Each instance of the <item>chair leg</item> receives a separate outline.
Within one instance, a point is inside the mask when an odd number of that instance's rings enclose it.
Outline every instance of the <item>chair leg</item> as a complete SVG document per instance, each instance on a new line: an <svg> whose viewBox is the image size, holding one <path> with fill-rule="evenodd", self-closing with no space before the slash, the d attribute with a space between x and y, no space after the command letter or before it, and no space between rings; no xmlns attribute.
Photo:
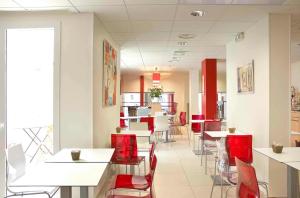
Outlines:
<svg viewBox="0 0 300 198"><path fill-rule="evenodd" d="M225 196L225 198L227 198L228 194L228 191L234 186L229 186L226 191Z"/></svg>
<svg viewBox="0 0 300 198"><path fill-rule="evenodd" d="M215 159L215 163L214 176L213 183L211 191L210 198L212 198L212 196L215 184L216 180L216 171L217 163L217 159Z"/></svg>
<svg viewBox="0 0 300 198"><path fill-rule="evenodd" d="M144 175L146 175L146 159L144 159Z"/></svg>
<svg viewBox="0 0 300 198"><path fill-rule="evenodd" d="M207 174L207 152L205 152L205 174Z"/></svg>

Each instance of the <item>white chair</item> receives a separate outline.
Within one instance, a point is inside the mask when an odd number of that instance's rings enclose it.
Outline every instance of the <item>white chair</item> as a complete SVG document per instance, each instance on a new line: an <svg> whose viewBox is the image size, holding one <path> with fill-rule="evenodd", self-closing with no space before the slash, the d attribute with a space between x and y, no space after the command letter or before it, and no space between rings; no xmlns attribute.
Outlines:
<svg viewBox="0 0 300 198"><path fill-rule="evenodd" d="M158 116L163 116L164 114L164 112L155 112L155 114L153 115Z"/></svg>
<svg viewBox="0 0 300 198"><path fill-rule="evenodd" d="M7 190L10 194L5 197L22 196L30 196L34 195L43 194L50 198L53 197L58 190L60 188L56 187L37 188L33 187L9 187L9 184L14 181L25 175L26 171L26 160L24 152L21 144L10 144L6 150L7 168Z"/></svg>
<svg viewBox="0 0 300 198"><path fill-rule="evenodd" d="M166 116L156 116L154 122L155 123L154 126L155 124L154 128L155 134L156 136L158 132L161 132L163 135L163 132L167 132L166 133L168 132L170 128L169 129L169 124L168 117Z"/></svg>

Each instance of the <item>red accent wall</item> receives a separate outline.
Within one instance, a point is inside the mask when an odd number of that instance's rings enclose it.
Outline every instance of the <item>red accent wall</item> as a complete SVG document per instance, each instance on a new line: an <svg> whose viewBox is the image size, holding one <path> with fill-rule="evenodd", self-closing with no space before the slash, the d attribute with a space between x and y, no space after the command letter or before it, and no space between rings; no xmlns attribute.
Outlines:
<svg viewBox="0 0 300 198"><path fill-rule="evenodd" d="M140 77L140 106L144 106L144 77L142 74Z"/></svg>
<svg viewBox="0 0 300 198"><path fill-rule="evenodd" d="M205 119L214 119L216 118L217 108L217 63L216 59L206 59L202 61L202 108L202 112L205 116Z"/></svg>

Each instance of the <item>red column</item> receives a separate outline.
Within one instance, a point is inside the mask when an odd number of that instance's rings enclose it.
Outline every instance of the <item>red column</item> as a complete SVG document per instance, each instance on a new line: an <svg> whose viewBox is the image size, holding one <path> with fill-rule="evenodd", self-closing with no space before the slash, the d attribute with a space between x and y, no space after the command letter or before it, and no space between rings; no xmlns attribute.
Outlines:
<svg viewBox="0 0 300 198"><path fill-rule="evenodd" d="M205 119L214 119L216 118L217 108L217 65L216 59L206 59L202 61L202 93L203 91L202 98L202 111L205 117Z"/></svg>
<svg viewBox="0 0 300 198"><path fill-rule="evenodd" d="M144 77L142 74L140 77L140 106L144 106Z"/></svg>

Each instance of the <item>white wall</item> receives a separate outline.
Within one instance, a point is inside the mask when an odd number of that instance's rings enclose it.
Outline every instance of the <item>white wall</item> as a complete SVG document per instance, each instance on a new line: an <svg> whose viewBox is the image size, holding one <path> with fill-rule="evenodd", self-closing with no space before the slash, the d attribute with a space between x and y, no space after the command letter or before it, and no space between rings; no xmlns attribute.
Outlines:
<svg viewBox="0 0 300 198"><path fill-rule="evenodd" d="M199 106L199 97L198 99L200 89L199 85L200 84L196 82L199 82L200 75L199 74L199 69L193 69L189 71L189 118L191 119L193 114L198 114L200 113Z"/></svg>
<svg viewBox="0 0 300 198"><path fill-rule="evenodd" d="M300 91L300 61L298 61L291 64L291 86L294 86L298 91L299 93Z"/></svg>
<svg viewBox="0 0 300 198"><path fill-rule="evenodd" d="M94 34L93 47L94 51L93 62L93 108L93 147L100 147L109 146L110 140L110 133L115 131L115 129L119 124L120 102L120 72L118 72L117 81L117 105L110 107L103 107L103 91L102 87L103 81L103 39L108 40L111 45L118 51L118 71L120 71L119 65L120 55L119 50L119 46L114 42L110 36L105 30L103 25L100 20L96 17L94 17Z"/></svg>
<svg viewBox="0 0 300 198"><path fill-rule="evenodd" d="M289 76L289 59L287 59L289 52L288 48L289 46L289 26L289 16L284 15L282 16L272 15L259 21L245 32L245 40L238 42L232 41L227 46L227 81L228 125L237 127L240 130L249 132L253 134L253 147L268 147L273 140L281 142L285 145L288 138L288 104L289 96L288 92ZM273 175L279 175L282 179L274 181L275 177L270 178L271 190L272 195L281 196L285 194L285 187L282 183L286 183L285 178L282 174L284 171L282 166L276 166L277 169L274 173L273 164L268 167L268 159L254 152L254 162L258 177L267 181L269 180L269 170L273 170ZM255 89L253 94L237 94L237 68L250 62L254 60ZM285 51L282 55L278 55L282 49ZM277 120L280 115L283 119ZM279 30L287 28L282 32ZM278 83L283 83L279 87ZM273 98L281 98L276 100Z"/></svg>

